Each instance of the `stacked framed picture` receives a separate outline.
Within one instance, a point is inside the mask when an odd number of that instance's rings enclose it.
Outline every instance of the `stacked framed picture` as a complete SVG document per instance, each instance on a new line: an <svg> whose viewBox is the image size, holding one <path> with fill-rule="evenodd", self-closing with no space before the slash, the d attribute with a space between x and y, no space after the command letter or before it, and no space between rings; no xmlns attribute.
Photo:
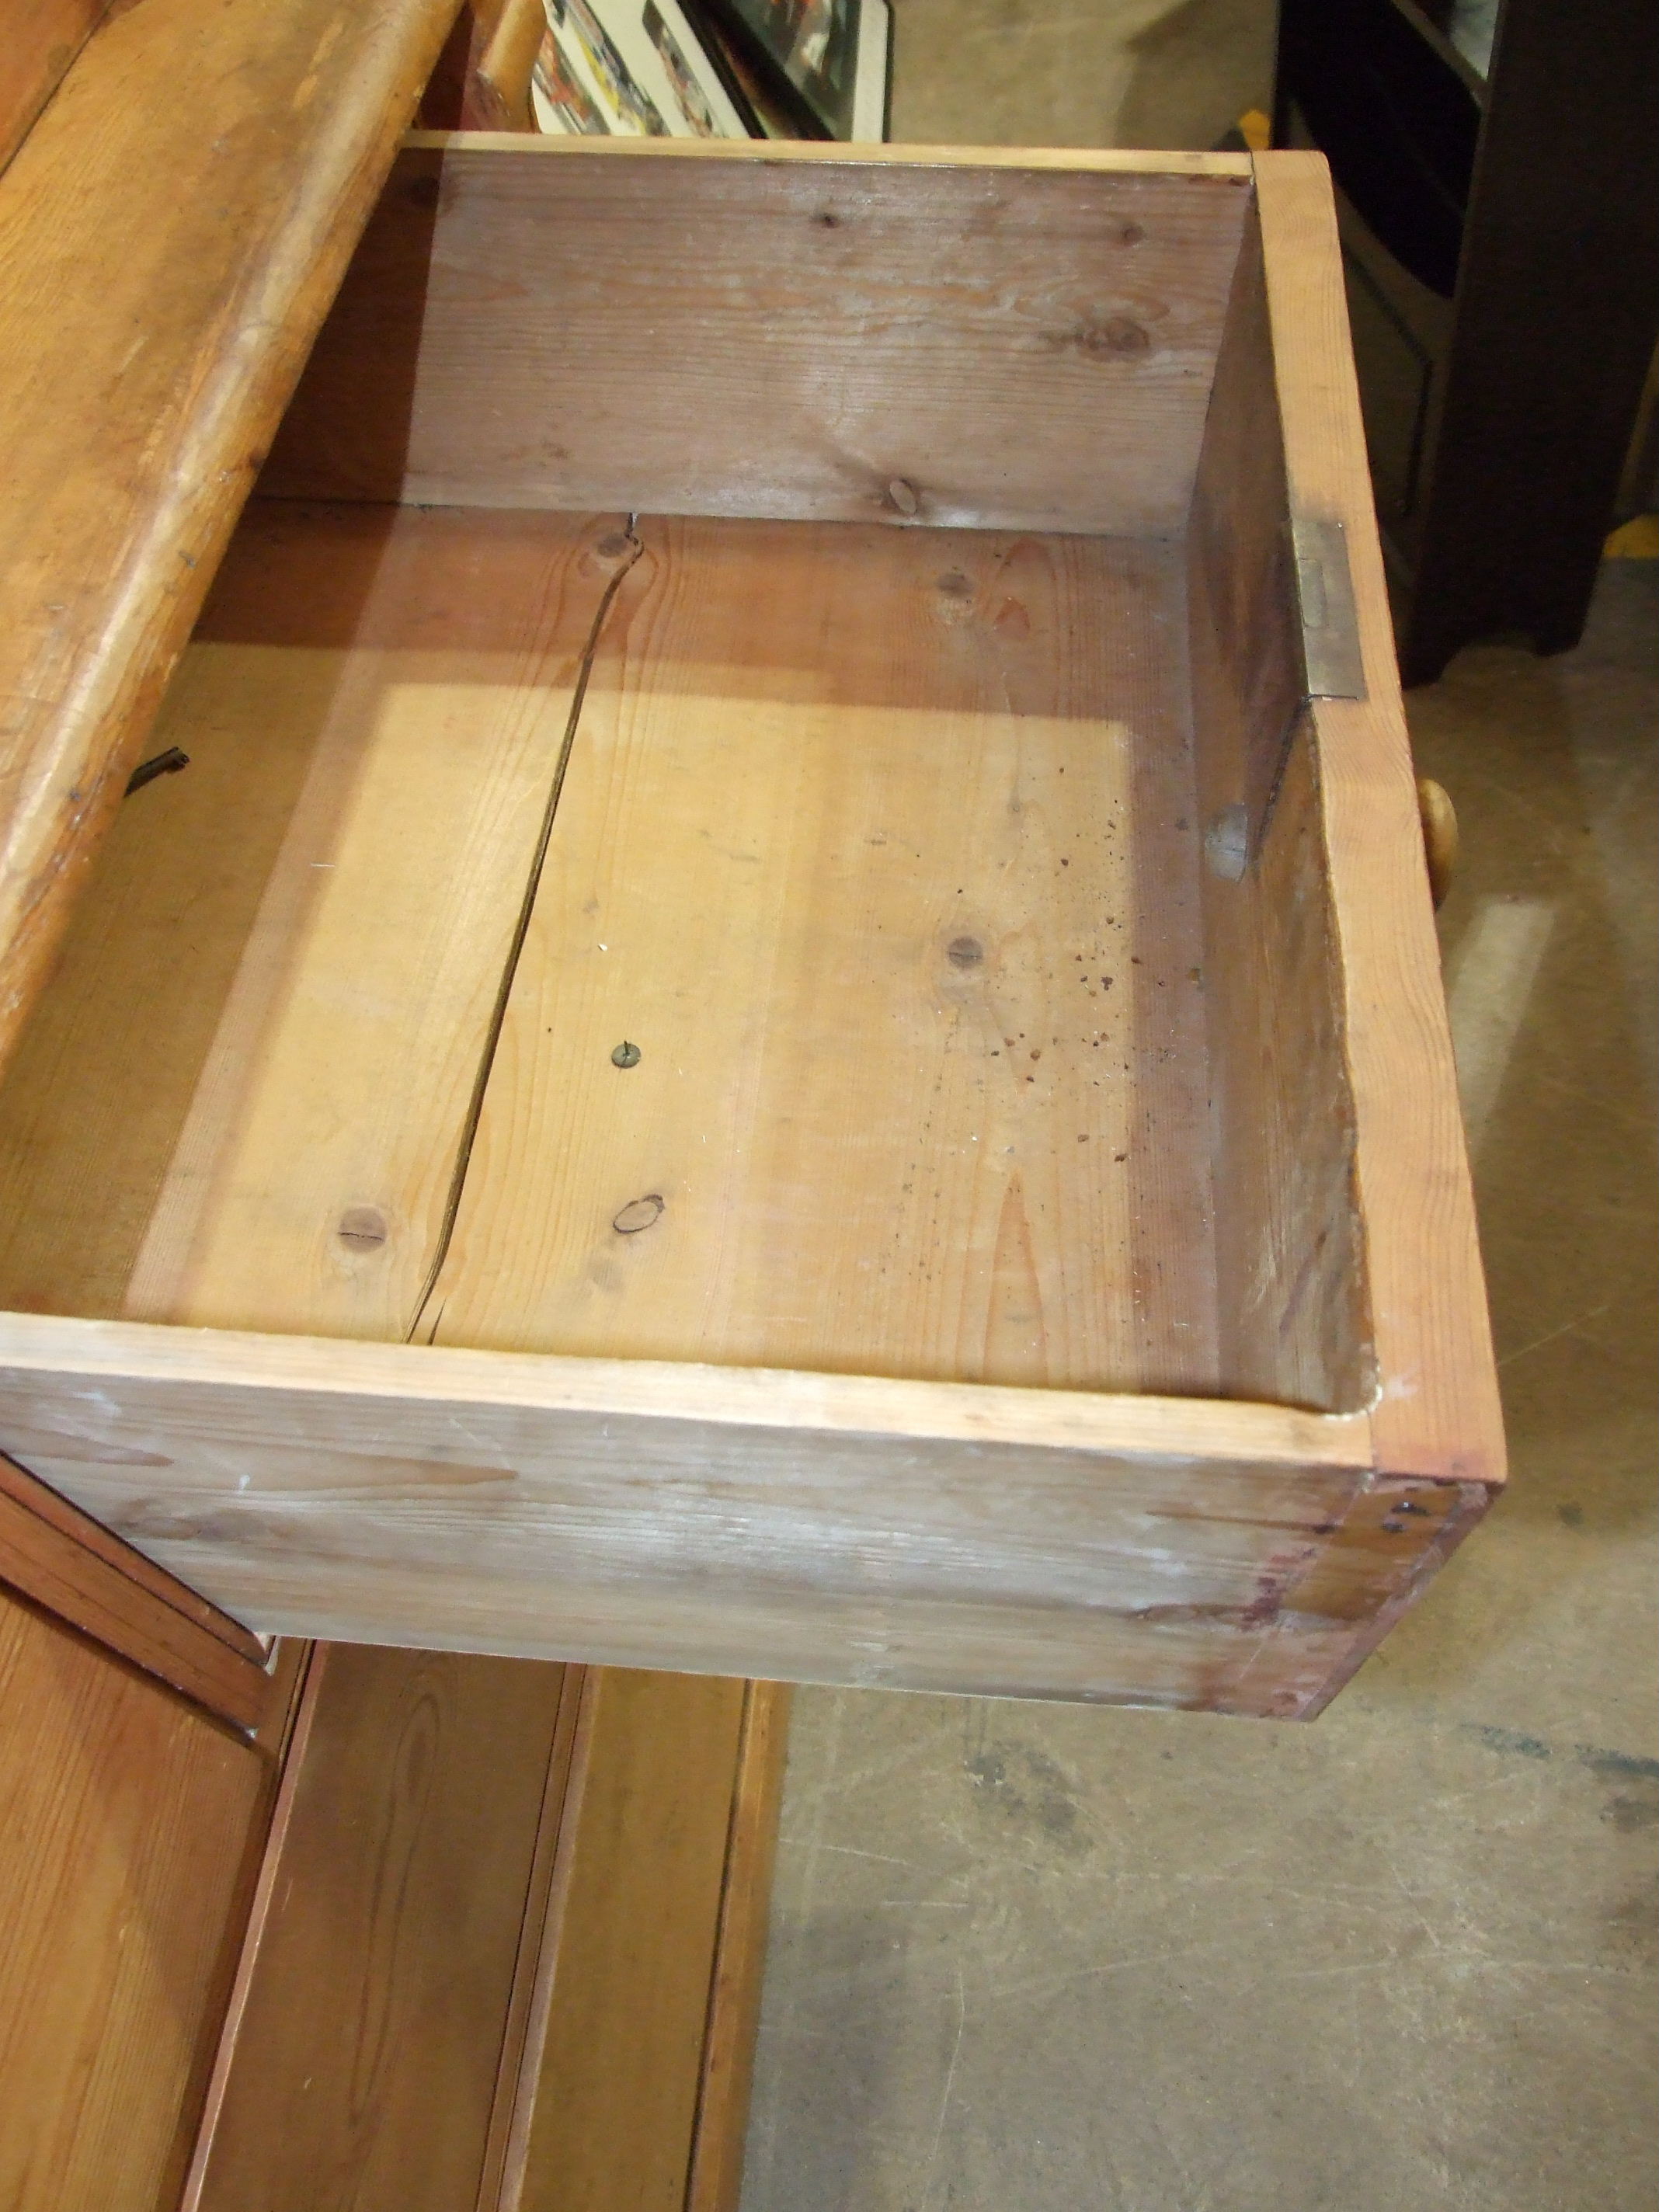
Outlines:
<svg viewBox="0 0 1659 2212"><path fill-rule="evenodd" d="M547 21L531 76L530 104L536 126L543 132L587 136L815 137L868 142L885 139L891 23L888 0L543 0Z"/></svg>

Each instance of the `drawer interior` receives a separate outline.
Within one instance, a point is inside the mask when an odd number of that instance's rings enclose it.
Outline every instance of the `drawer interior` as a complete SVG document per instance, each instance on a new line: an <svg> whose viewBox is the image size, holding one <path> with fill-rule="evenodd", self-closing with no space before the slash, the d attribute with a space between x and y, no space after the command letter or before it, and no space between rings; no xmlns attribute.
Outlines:
<svg viewBox="0 0 1659 2212"><path fill-rule="evenodd" d="M338 1336L1116 1392L1245 1397L1346 1411L1370 1389L1364 1283L1317 774L1304 692L1261 257L1245 175L634 161L453 139L404 154L164 704L153 744L190 758L129 798L0 1103L0 1306Z"/></svg>

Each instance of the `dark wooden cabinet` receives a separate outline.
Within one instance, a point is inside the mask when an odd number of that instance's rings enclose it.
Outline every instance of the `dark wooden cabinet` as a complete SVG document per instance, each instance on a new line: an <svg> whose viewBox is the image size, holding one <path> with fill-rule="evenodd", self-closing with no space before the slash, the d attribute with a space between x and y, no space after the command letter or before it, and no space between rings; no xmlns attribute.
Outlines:
<svg viewBox="0 0 1659 2212"><path fill-rule="evenodd" d="M1485 635L1519 632L1546 653L1570 647L1579 637L1659 331L1659 11L1650 0L1503 0L1486 69L1458 50L1447 0L1282 0L1274 134L1278 145L1317 145L1330 160L1339 191L1354 343L1406 683L1431 681L1459 647Z"/></svg>

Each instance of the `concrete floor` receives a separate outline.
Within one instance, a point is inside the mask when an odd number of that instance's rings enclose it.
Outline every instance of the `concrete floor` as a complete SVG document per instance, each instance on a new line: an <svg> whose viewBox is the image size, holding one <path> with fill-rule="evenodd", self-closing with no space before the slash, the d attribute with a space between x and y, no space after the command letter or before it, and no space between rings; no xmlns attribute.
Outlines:
<svg viewBox="0 0 1659 2212"><path fill-rule="evenodd" d="M1659 1815L1653 1625L1656 994L1655 821L1659 812L1659 563L1609 563L1583 647L1550 662L1501 646L1474 649L1409 704L1420 765L1455 794L1465 854L1442 925L1513 1456L1511 1492L1325 1717L1310 1727L873 1693L799 1692L793 1735L742 2212L1647 2212L1659 2186L1654 2149L1655 1846ZM1125 112L1165 117L1158 143L1203 144L1266 88L1250 72L1266 9L1249 5L899 0L895 136L1123 143ZM1188 53L1206 23L1237 64L1199 70L1183 125L1179 82L1155 89L1136 57ZM990 58L1001 26L1034 73L1013 88Z"/></svg>
<svg viewBox="0 0 1659 2212"><path fill-rule="evenodd" d="M1248 109L1271 102L1274 8L1272 0L893 0L895 24L890 134L894 140L923 143L1209 147Z"/></svg>

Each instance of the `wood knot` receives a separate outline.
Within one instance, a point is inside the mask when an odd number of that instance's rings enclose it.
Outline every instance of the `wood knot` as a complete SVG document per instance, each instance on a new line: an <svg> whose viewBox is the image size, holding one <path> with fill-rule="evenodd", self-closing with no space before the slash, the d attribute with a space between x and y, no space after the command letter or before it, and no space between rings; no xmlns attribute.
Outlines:
<svg viewBox="0 0 1659 2212"><path fill-rule="evenodd" d="M635 1235L653 1225L665 1212L665 1201L661 1194L652 1193L633 1200L623 1206L613 1218L612 1226L617 1233L625 1236Z"/></svg>
<svg viewBox="0 0 1659 2212"><path fill-rule="evenodd" d="M1148 352L1152 339L1143 326L1127 317L1114 317L1097 325L1091 325L1079 333L1079 349L1091 358L1129 358Z"/></svg>
<svg viewBox="0 0 1659 2212"><path fill-rule="evenodd" d="M946 948L946 957L951 964L960 969L970 969L982 963L984 957L983 947L978 940L971 936L963 935L952 939Z"/></svg>
<svg viewBox="0 0 1659 2212"><path fill-rule="evenodd" d="M914 517L920 510L920 497L915 486L902 477L895 477L887 485L887 498L896 511L906 517Z"/></svg>
<svg viewBox="0 0 1659 2212"><path fill-rule="evenodd" d="M341 1242L355 1250L369 1250L384 1244L389 1232L386 1218L380 1209L368 1206L356 1206L346 1209L338 1221L337 1232Z"/></svg>

